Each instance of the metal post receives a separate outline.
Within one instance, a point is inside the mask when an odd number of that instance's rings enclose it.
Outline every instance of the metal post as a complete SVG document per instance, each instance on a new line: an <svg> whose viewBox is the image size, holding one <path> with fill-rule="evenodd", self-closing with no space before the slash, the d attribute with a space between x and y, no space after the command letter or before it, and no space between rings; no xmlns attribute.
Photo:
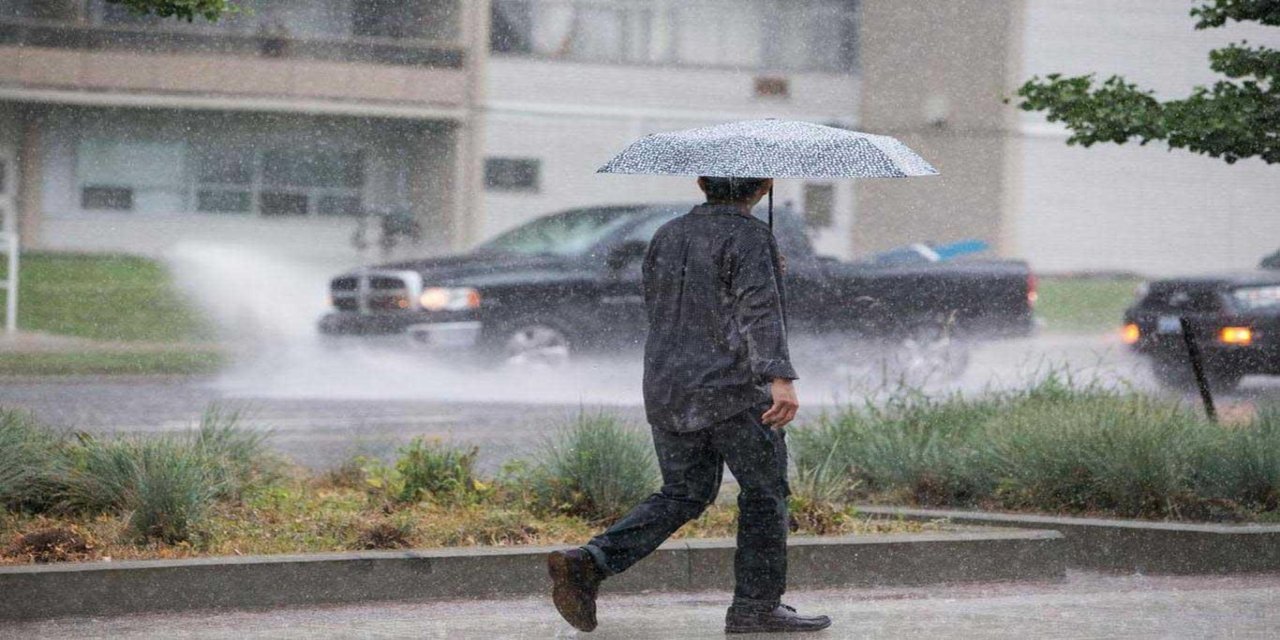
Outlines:
<svg viewBox="0 0 1280 640"><path fill-rule="evenodd" d="M1189 320L1185 317L1180 317L1180 324L1182 333L1194 375L1208 419L1213 423L1217 423L1217 414L1208 380L1204 369L1204 365L1200 351Z"/></svg>
<svg viewBox="0 0 1280 640"><path fill-rule="evenodd" d="M5 281L0 284L0 290L5 291L5 333L10 336L15 335L17 328L17 313L19 254L19 242L17 234L11 231L0 231L0 241L4 246L4 250L7 255L7 270ZM1 229L7 229L10 225L4 225Z"/></svg>

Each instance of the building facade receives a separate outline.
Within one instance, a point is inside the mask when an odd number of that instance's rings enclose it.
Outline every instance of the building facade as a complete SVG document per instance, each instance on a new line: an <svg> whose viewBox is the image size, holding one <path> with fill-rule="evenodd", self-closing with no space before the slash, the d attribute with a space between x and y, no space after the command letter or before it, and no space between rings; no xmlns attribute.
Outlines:
<svg viewBox="0 0 1280 640"><path fill-rule="evenodd" d="M1156 145L1067 147L1065 131L1005 102L1026 77L1053 72L1123 74L1171 98L1213 80L1206 53L1238 39L1280 48L1280 28L1241 28L1195 31L1184 7L1153 0L1116 5L1102 0L307 0L240 0L246 10L214 24L138 18L103 0L0 0L0 207L17 210L27 247L158 254L182 240L258 244L287 253L350 261L375 259L384 218L401 237L402 255L458 250L540 215L576 206L699 199L689 179L598 175L593 172L626 143L647 133L749 118L795 118L899 136L936 165L943 175L919 180L779 181L777 205L805 215L820 253L853 258L910 242L982 239L1003 256L1026 258L1040 272L1125 270L1151 274L1247 266L1280 244L1280 180L1275 168L1252 160L1233 165Z"/></svg>
<svg viewBox="0 0 1280 640"><path fill-rule="evenodd" d="M855 124L859 100L858 71L859 37L858 3L852 0L812 0L801 3L775 0L494 0L492 7L491 56L487 66L486 119L486 184L483 232L487 236L539 215L568 207L600 203L691 202L701 198L692 179L599 175L594 171L629 142L648 133L751 118L802 119L845 126ZM776 198L779 205L809 212L816 240L827 253L848 253L853 192L851 182L779 181Z"/></svg>
<svg viewBox="0 0 1280 640"><path fill-rule="evenodd" d="M0 0L0 154L13 158L21 232L26 246L46 249L159 253L185 240L257 244L299 255L358 259L355 232L370 213L421 228L427 242L444 250L464 241L479 179L477 104L487 43L483 37L488 9L481 3L446 0L359 2L352 0L252 0L236 3L244 10L213 24L139 17L102 0ZM368 222L364 241L377 243L382 225Z"/></svg>

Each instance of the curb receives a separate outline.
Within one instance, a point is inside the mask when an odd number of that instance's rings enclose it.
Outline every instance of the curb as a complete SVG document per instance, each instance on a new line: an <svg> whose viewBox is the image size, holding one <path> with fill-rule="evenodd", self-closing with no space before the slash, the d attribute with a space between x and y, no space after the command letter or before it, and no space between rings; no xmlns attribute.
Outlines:
<svg viewBox="0 0 1280 640"><path fill-rule="evenodd" d="M956 524L1025 529L1046 529L1061 532L1065 538L1064 552L1067 566L1074 569L1177 575L1200 574L1224 574L1280 571L1280 525L1236 524L1208 524L1026 515L974 511L925 509L875 506L857 506L858 513L916 520L948 520Z"/></svg>
<svg viewBox="0 0 1280 640"><path fill-rule="evenodd" d="M558 547L523 547L519 548L447 549L76 564L0 567L0 620L133 614L211 609L247 609L383 601L423 601L474 598L543 596L551 590L545 567L545 554ZM799 588L920 585L938 583L1061 579L1065 573L1062 536L1054 531L997 530L993 531L827 538L795 537L789 543L790 586ZM635 568L605 583L604 593L727 590L732 588L734 541L730 539L680 541L666 544Z"/></svg>

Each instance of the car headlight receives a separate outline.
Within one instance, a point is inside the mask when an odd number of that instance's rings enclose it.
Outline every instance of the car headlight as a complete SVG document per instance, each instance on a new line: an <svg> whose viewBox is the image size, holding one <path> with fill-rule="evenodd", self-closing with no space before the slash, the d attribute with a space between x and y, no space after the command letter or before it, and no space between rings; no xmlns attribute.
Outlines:
<svg viewBox="0 0 1280 640"><path fill-rule="evenodd" d="M442 311L446 310L453 311L478 308L480 304L480 295L478 291L472 288L461 287L457 288L435 287L430 287L423 290L419 298L420 306L429 311Z"/></svg>
<svg viewBox="0 0 1280 640"><path fill-rule="evenodd" d="M1235 306L1242 310L1247 311L1280 306L1280 286L1270 285L1272 286L1241 287L1232 291L1232 298Z"/></svg>

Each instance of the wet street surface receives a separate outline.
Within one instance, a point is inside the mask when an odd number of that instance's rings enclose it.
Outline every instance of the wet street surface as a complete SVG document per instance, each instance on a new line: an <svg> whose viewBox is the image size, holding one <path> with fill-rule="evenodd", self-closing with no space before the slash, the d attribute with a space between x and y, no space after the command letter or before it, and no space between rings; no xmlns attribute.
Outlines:
<svg viewBox="0 0 1280 640"><path fill-rule="evenodd" d="M910 588L850 589L796 592L786 598L801 611L832 615L833 628L815 635L775 635L762 637L865 638L1073 638L1273 638L1280 627L1280 574L1230 577L1142 577L1072 573L1061 583L1018 583ZM188 638L245 640L263 638L538 638L575 637L609 639L722 637L727 593L604 596L600 603L600 627L592 634L579 634L559 619L549 600L470 601L327 607L271 611L157 615L96 619L71 619L0 627L0 637L43 639L68 638Z"/></svg>
<svg viewBox="0 0 1280 640"><path fill-rule="evenodd" d="M244 423L271 431L270 446L294 461L313 468L329 468L357 455L385 455L417 435L481 447L483 465L490 471L507 459L521 455L541 446L552 434L547 429L570 421L581 410L595 411L606 407L554 404L457 402L424 400L308 398L265 398L226 393L211 379L167 378L163 379L26 381L5 383L0 389L0 407L29 409L47 423L90 433L148 433L185 430L194 427L209 406L242 411ZM606 408L642 420L639 406Z"/></svg>
<svg viewBox="0 0 1280 640"><path fill-rule="evenodd" d="M243 412L245 423L272 431L271 445L293 460L313 468L331 467L355 455L387 455L398 445L418 435L481 447L481 467L490 472L505 460L526 455L547 442L558 426L570 421L580 411L608 410L642 425L639 360L580 362L567 371L483 371L423 360L420 356L393 351L359 350L339 353L295 348L264 352L215 377L50 378L0 380L0 407L27 409L51 425L95 433L162 432L191 428L210 405ZM957 381L929 386L930 392L980 392L985 389L1021 387L1048 369L1070 371L1078 382L1098 381L1153 388L1143 362L1126 353L1115 336L1047 335L1031 339L996 342L974 349L971 368ZM839 371L817 370L798 355L801 424L838 404L858 401L876 392L876 385ZM1257 378L1248 380L1236 396L1220 399L1226 411L1280 400L1280 380Z"/></svg>

